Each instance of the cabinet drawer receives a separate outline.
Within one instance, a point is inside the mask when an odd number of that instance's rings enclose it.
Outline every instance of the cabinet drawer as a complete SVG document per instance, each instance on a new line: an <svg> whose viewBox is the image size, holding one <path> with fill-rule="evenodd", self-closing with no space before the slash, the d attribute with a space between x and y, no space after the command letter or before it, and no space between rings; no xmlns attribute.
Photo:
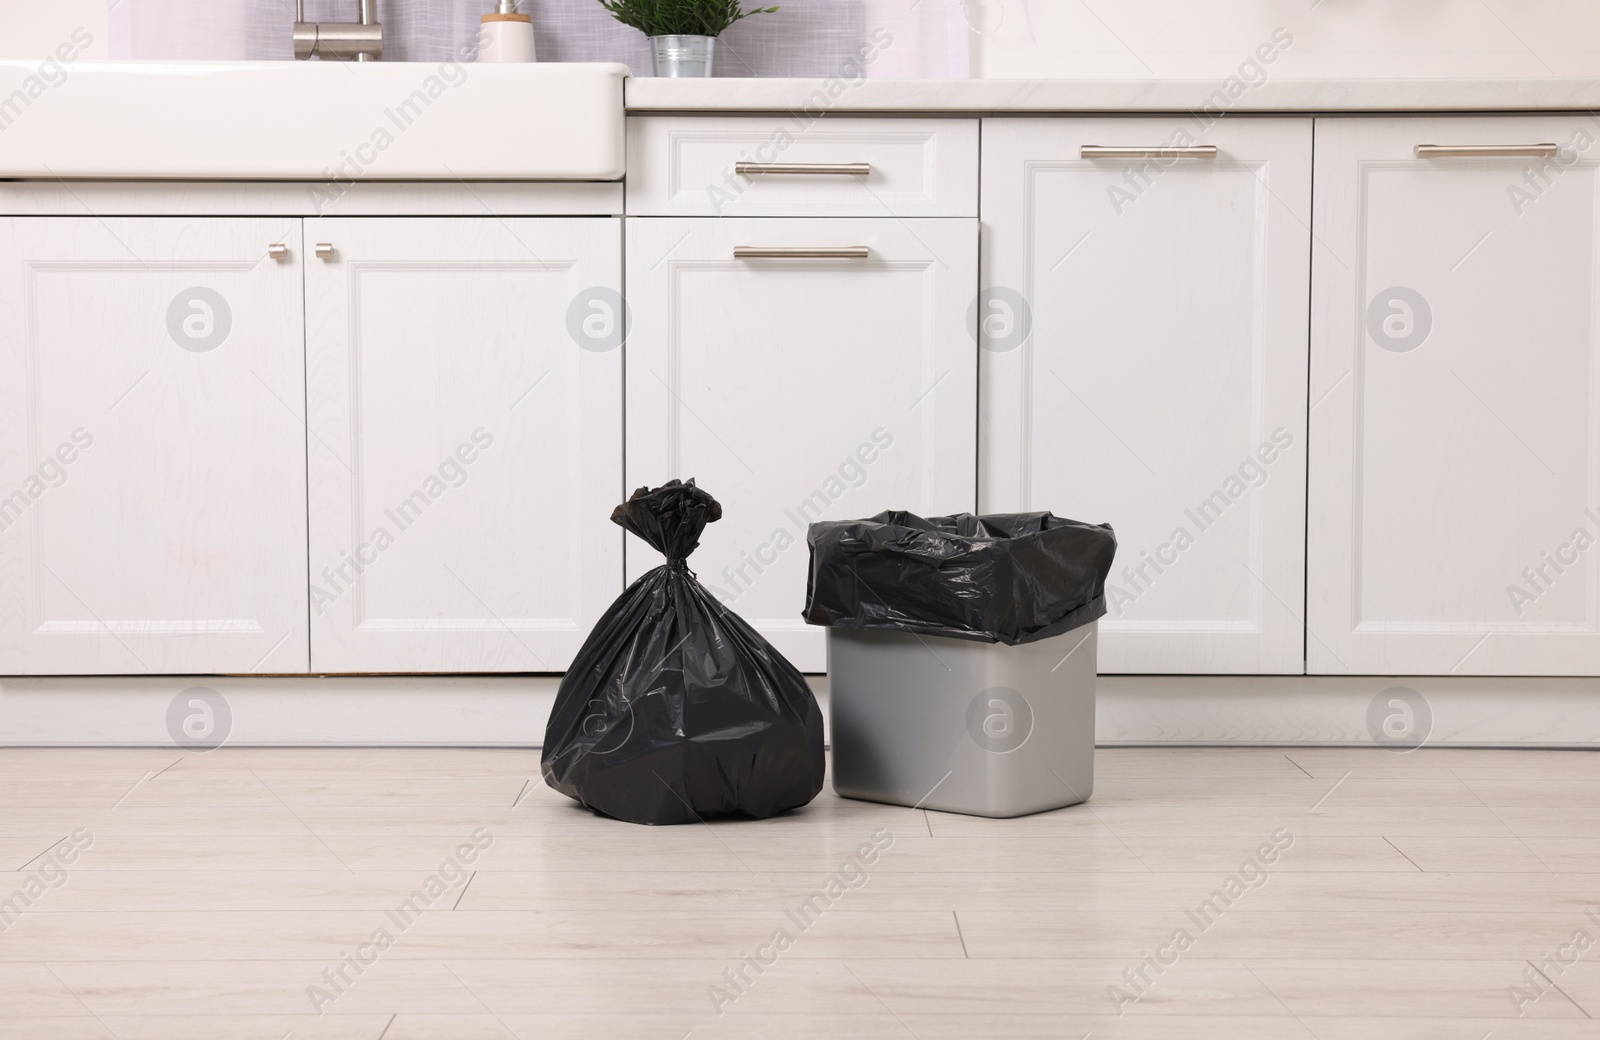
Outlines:
<svg viewBox="0 0 1600 1040"><path fill-rule="evenodd" d="M813 119L801 112L736 118L639 117L628 120L627 212L634 216L977 216L978 126L977 119Z"/></svg>

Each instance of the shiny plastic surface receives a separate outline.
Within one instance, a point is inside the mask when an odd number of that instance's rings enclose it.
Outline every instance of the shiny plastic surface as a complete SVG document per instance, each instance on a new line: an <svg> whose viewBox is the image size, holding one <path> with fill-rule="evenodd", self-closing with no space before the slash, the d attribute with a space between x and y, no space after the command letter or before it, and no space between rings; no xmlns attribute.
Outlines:
<svg viewBox="0 0 1600 1040"><path fill-rule="evenodd" d="M1105 613L1104 585L1115 555L1116 539L1110 524L1096 525L1058 517L1047 512L921 517L902 511L885 511L868 520L815 522L807 532L811 555L804 619L809 623L845 629L890 630L973 639L1014 645L1052 636L1098 619Z"/></svg>
<svg viewBox="0 0 1600 1040"><path fill-rule="evenodd" d="M822 712L801 673L746 623L707 592L688 569L685 559L694 549L706 524L721 518L720 504L691 480L638 491L614 511L611 519L662 552L669 561L632 584L599 620L562 681L547 728L542 757L542 774L552 788L605 815L640 824L679 824L724 815L768 816L811 802L825 782Z"/></svg>

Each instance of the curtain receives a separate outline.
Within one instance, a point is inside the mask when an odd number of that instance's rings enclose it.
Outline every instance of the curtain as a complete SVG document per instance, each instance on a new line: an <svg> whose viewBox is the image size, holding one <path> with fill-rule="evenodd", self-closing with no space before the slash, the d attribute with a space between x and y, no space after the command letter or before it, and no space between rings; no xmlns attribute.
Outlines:
<svg viewBox="0 0 1600 1040"><path fill-rule="evenodd" d="M717 75L731 77L826 77L859 75L858 54L876 39L876 58L865 70L870 77L965 77L968 72L965 0L776 0L779 12L752 16L735 24L718 40ZM295 15L294 0L111 0L112 54L133 59L292 60L291 28ZM596 0L525 0L521 7L533 17L540 61L611 61L627 63L638 76L652 73L648 45L641 34L614 21ZM384 60L432 62L474 58L480 16L494 8L493 0L378 0L378 17L384 28ZM305 0L306 19L316 21L355 21L357 0ZM880 43L883 32L893 39L887 46ZM748 6L772 0L745 0Z"/></svg>

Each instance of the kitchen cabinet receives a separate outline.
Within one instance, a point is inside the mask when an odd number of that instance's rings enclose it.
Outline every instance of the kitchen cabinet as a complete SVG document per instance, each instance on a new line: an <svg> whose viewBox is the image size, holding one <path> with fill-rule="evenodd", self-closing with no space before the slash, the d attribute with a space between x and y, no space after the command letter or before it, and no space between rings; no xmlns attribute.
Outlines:
<svg viewBox="0 0 1600 1040"><path fill-rule="evenodd" d="M826 669L823 633L802 622L809 523L902 508L923 512L1044 510L1117 527L1120 543L1098 655L1106 673L1600 675L1600 365L1595 348L1596 122L1586 116L1229 116L831 117L798 133L774 114L633 117L627 186L365 186L325 218L291 185L0 184L0 296L0 674L561 672L613 597L660 558L608 521L630 489L694 476L725 505L690 563L709 587L808 672Z"/></svg>
<svg viewBox="0 0 1600 1040"><path fill-rule="evenodd" d="M1311 121L1304 118L1244 118L1203 127L1191 116L1125 118L985 119L982 130L983 300L972 320L983 325L981 503L985 511L1045 510L1087 521L1113 523L1120 541L1099 642L1100 671L1144 673L1297 673L1302 672Z"/></svg>
<svg viewBox="0 0 1600 1040"><path fill-rule="evenodd" d="M825 670L824 632L802 622L808 557L805 529L814 520L867 516L891 506L936 515L975 507L977 348L964 323L977 286L977 222L970 218L663 218L628 218L627 282L634 327L627 346L627 483L630 488L693 476L723 504L723 518L708 527L689 564L722 600L753 624L803 671ZM631 535L626 545L630 579L662 561ZM784 250L857 251L843 256L748 255L751 248L769 254Z"/></svg>
<svg viewBox="0 0 1600 1040"><path fill-rule="evenodd" d="M1600 575L1594 547L1600 536L1600 368L1596 324L1596 137L1600 129L1587 115L1418 118L1330 118L1317 120L1310 432L1308 662L1311 673L1567 675L1600 673Z"/></svg>
<svg viewBox="0 0 1600 1040"><path fill-rule="evenodd" d="M594 623L622 589L622 532L608 520L622 493L622 345L626 319L621 297L621 219L612 217L447 219L412 217L305 220L309 455L310 615L313 671L556 672L566 667Z"/></svg>
<svg viewBox="0 0 1600 1040"><path fill-rule="evenodd" d="M0 218L0 674L247 673L303 672L308 664L301 272L297 219L83 217ZM274 244L288 246L281 260L268 257Z"/></svg>

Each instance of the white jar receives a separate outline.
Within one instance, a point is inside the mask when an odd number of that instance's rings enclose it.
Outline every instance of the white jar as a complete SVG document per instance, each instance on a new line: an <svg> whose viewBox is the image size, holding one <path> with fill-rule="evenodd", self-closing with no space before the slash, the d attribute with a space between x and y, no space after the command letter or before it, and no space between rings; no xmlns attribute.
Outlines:
<svg viewBox="0 0 1600 1040"><path fill-rule="evenodd" d="M496 12L482 15L477 62L482 63L536 62L535 38L531 16L518 13L516 0L499 0Z"/></svg>

